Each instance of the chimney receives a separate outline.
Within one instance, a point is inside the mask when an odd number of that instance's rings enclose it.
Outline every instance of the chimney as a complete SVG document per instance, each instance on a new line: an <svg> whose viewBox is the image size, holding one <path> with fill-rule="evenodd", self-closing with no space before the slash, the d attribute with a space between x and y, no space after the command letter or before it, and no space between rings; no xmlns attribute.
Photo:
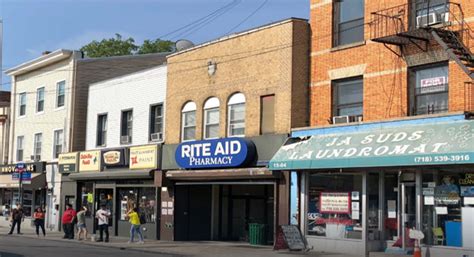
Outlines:
<svg viewBox="0 0 474 257"><path fill-rule="evenodd" d="M43 51L42 54L43 56L46 55L50 54L52 52L47 50L45 51Z"/></svg>

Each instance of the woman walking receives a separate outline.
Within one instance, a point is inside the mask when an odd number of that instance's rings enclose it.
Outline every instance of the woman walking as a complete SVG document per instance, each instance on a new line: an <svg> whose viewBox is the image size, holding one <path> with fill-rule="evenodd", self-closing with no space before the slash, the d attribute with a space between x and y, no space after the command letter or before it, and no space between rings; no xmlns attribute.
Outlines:
<svg viewBox="0 0 474 257"><path fill-rule="evenodd" d="M82 240L81 237L82 234L84 234L84 239L87 240L88 234L87 228L86 225L86 219L85 221L87 209L84 205L79 211L76 215L77 219L77 227L78 231L77 234L77 238L78 240Z"/></svg>
<svg viewBox="0 0 474 257"><path fill-rule="evenodd" d="M128 243L133 243L134 241L135 233L137 233L139 237L139 239L138 243L142 244L144 243L143 236L141 230L141 224L137 209L138 208L132 208L127 214L128 218L129 216L129 222L131 223L130 236L130 241L129 239Z"/></svg>
<svg viewBox="0 0 474 257"><path fill-rule="evenodd" d="M44 224L45 218L45 214L42 209L41 207L38 207L34 213L33 218L34 216L34 225L35 223L37 237L39 237L39 228L41 228L44 237L45 235L45 229Z"/></svg>

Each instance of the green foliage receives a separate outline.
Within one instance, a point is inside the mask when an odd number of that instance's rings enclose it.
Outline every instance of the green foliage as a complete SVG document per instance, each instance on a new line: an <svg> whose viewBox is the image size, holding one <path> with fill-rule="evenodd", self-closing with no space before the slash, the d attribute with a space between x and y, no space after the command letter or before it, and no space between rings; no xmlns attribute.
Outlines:
<svg viewBox="0 0 474 257"><path fill-rule="evenodd" d="M115 34L115 38L103 39L100 41L94 40L88 44L84 45L80 50L84 52L87 56L92 58L118 56L138 54L143 54L163 52L170 52L174 50L174 42L171 41L158 39L154 40L145 40L141 46L137 46L134 39L130 37L124 40L119 33Z"/></svg>

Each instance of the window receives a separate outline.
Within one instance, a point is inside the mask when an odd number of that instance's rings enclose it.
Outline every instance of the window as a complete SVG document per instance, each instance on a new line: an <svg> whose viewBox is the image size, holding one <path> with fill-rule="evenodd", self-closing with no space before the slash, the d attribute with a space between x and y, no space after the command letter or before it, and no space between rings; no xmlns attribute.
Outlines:
<svg viewBox="0 0 474 257"><path fill-rule="evenodd" d="M38 88L37 91L36 112L43 112L44 110L44 96L45 90L44 92L44 87L40 87L42 88Z"/></svg>
<svg viewBox="0 0 474 257"><path fill-rule="evenodd" d="M80 182L82 183L78 183L78 188L80 191L81 200L81 204L79 207L83 206L87 208L86 215L86 217L91 217L94 200L93 191L93 182Z"/></svg>
<svg viewBox="0 0 474 257"><path fill-rule="evenodd" d="M19 116L23 116L26 115L26 92L22 93L20 93L19 96Z"/></svg>
<svg viewBox="0 0 474 257"><path fill-rule="evenodd" d="M62 82L58 82L56 87L56 108L63 107L65 104L65 81L60 81Z"/></svg>
<svg viewBox="0 0 474 257"><path fill-rule="evenodd" d="M362 180L363 178L361 174L333 174L313 173L309 175L307 211L307 231L308 235L318 236L331 238L350 239L362 239L362 210Z"/></svg>
<svg viewBox="0 0 474 257"><path fill-rule="evenodd" d="M121 143L124 144L128 144L132 142L132 138L133 120L133 111L131 110L125 110L127 111L122 111L121 126Z"/></svg>
<svg viewBox="0 0 474 257"><path fill-rule="evenodd" d="M362 117L363 113L363 77L357 77L348 79L333 81L333 116L349 116L349 121L358 121L358 117Z"/></svg>
<svg viewBox="0 0 474 257"><path fill-rule="evenodd" d="M411 107L411 114L415 115L434 114L448 111L448 64L438 65L425 66L420 68L415 68L411 69L409 74L411 99L410 103Z"/></svg>
<svg viewBox="0 0 474 257"><path fill-rule="evenodd" d="M241 93L236 93L230 97L228 104L228 136L245 136L245 100L246 102L245 96Z"/></svg>
<svg viewBox="0 0 474 257"><path fill-rule="evenodd" d="M107 114L100 114L102 115L98 115L97 126L97 143L96 141L97 146L106 146L107 134Z"/></svg>
<svg viewBox="0 0 474 257"><path fill-rule="evenodd" d="M193 140L195 139L196 129L196 104L193 102L187 102L182 109L181 132L182 141L186 141Z"/></svg>
<svg viewBox="0 0 474 257"><path fill-rule="evenodd" d="M159 104L151 106L150 115L150 131L149 140L152 141L162 141L163 139L163 104Z"/></svg>
<svg viewBox="0 0 474 257"><path fill-rule="evenodd" d="M333 45L335 46L344 45L352 43L361 42L364 40L364 0L339 0L334 2L334 12Z"/></svg>
<svg viewBox="0 0 474 257"><path fill-rule="evenodd" d="M275 96L273 95L268 95L266 96L262 96L260 100L261 100L261 113L260 122L261 126L260 131L261 134L265 134L274 133L275 129L275 112L274 108L275 106Z"/></svg>
<svg viewBox="0 0 474 257"><path fill-rule="evenodd" d="M42 133L38 133L34 135L34 146L33 161L40 161L41 159L42 141Z"/></svg>
<svg viewBox="0 0 474 257"><path fill-rule="evenodd" d="M220 100L216 97L212 97L207 100L204 105L204 138L206 139L217 138L219 137L219 130L220 112L219 108L220 104Z"/></svg>
<svg viewBox="0 0 474 257"><path fill-rule="evenodd" d="M63 130L57 130L55 131L54 132L54 141L53 158L56 159L58 158L59 154L63 152Z"/></svg>
<svg viewBox="0 0 474 257"><path fill-rule="evenodd" d="M17 146L16 157L16 161L19 162L23 161L24 145L24 136L18 136L17 139Z"/></svg>
<svg viewBox="0 0 474 257"><path fill-rule="evenodd" d="M145 188L122 188L118 189L118 193L120 201L120 206L118 206L120 215L120 220L126 220L126 215L129 210L133 208L138 208L139 213L145 217L147 223L152 223L156 222L155 212L156 200L156 192L155 188L143 187Z"/></svg>

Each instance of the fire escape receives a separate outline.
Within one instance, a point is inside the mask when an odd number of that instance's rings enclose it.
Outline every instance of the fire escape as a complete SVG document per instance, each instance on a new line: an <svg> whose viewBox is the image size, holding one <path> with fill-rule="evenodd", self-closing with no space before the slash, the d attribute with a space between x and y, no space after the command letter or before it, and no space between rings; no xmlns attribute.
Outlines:
<svg viewBox="0 0 474 257"><path fill-rule="evenodd" d="M469 77L474 81L474 56L471 51L474 47L474 33L465 20L463 11L460 3L447 2L441 5L429 6L430 1L427 1L427 5L423 8L416 11L412 12L413 4L405 4L378 11L371 13L372 17L370 24L371 40L375 42L383 43L389 50L402 57L409 46L415 46L423 51L428 51L428 46L434 41L447 53L450 59L454 60ZM394 45L400 47L400 53L394 50L388 45Z"/></svg>

